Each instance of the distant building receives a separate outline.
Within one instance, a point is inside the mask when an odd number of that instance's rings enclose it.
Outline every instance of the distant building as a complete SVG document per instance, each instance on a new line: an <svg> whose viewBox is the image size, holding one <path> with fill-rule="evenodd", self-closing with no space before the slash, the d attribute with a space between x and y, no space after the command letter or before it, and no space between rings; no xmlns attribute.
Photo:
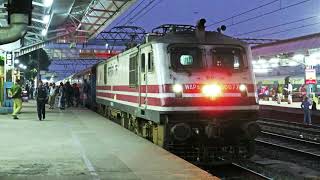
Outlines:
<svg viewBox="0 0 320 180"><path fill-rule="evenodd" d="M316 69L317 75L317 85L313 88L320 89L320 33L304 36L298 37L290 39L282 40L270 43L263 44L252 47L253 61L253 65L256 77L258 83L269 81L269 83L277 80L283 82L284 77L291 76L293 80L299 84L304 83L305 73L305 67Z"/></svg>
<svg viewBox="0 0 320 180"><path fill-rule="evenodd" d="M276 42L259 45L252 47L252 52L254 60L254 69L258 76L263 74L274 75L293 75L304 74L305 65L312 65L316 69L319 74L320 70L320 33L304 36L285 40L281 40Z"/></svg>

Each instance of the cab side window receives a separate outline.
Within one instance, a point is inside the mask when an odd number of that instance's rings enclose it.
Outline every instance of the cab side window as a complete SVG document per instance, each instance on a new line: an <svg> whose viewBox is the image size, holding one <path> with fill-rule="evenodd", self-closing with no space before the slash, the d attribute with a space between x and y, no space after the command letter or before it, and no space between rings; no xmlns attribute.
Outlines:
<svg viewBox="0 0 320 180"><path fill-rule="evenodd" d="M135 55L130 56L129 63L129 85L132 89L133 88L137 87L137 83L138 79L137 80L138 75L137 66L138 62L137 64L138 55L137 54L133 54Z"/></svg>
<svg viewBox="0 0 320 180"><path fill-rule="evenodd" d="M107 64L105 64L104 67L104 84L107 84Z"/></svg>
<svg viewBox="0 0 320 180"><path fill-rule="evenodd" d="M154 53L150 52L148 54L148 72L153 72L154 67L153 54Z"/></svg>
<svg viewBox="0 0 320 180"><path fill-rule="evenodd" d="M145 62L146 64L145 57L145 53L144 53L142 54L141 55L141 72L144 73L145 71Z"/></svg>

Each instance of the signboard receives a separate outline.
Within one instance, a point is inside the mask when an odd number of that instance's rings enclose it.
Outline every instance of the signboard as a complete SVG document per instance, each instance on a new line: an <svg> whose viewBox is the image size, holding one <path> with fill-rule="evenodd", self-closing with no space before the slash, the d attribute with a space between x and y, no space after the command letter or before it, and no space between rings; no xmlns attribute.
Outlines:
<svg viewBox="0 0 320 180"><path fill-rule="evenodd" d="M12 57L12 53L11 52L7 52L6 57L6 63L8 66L12 66L13 63L12 60L13 62Z"/></svg>
<svg viewBox="0 0 320 180"><path fill-rule="evenodd" d="M305 72L305 79L306 77L305 83L308 84L315 84L317 83L316 76L316 70L314 69L306 69Z"/></svg>

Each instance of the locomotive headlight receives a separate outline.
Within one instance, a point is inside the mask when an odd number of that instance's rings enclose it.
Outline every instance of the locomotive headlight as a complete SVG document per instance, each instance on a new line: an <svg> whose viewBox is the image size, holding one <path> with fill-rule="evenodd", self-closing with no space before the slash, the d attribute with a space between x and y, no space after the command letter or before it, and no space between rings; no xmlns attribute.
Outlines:
<svg viewBox="0 0 320 180"><path fill-rule="evenodd" d="M242 92L247 90L247 89L246 85L242 84L239 86L239 90L242 91Z"/></svg>
<svg viewBox="0 0 320 180"><path fill-rule="evenodd" d="M204 85L202 88L202 93L207 96L214 97L215 97L219 96L222 92L222 90L220 86L216 84L211 84L213 85Z"/></svg>
<svg viewBox="0 0 320 180"><path fill-rule="evenodd" d="M172 88L173 88L173 92L178 93L182 93L183 89L182 85L180 84L174 84Z"/></svg>
<svg viewBox="0 0 320 180"><path fill-rule="evenodd" d="M241 93L242 98L243 97L247 97L248 95L247 86L243 84L240 84L239 89Z"/></svg>

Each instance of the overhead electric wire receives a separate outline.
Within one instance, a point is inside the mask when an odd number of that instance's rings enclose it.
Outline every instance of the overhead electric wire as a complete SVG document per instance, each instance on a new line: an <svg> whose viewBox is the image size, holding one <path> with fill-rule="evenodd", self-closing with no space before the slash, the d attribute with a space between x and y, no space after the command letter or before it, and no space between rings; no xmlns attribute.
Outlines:
<svg viewBox="0 0 320 180"><path fill-rule="evenodd" d="M146 9L154 2L157 0L151 0L148 4L134 15L128 20L127 20L125 24L127 24L131 22L132 20L138 16Z"/></svg>
<svg viewBox="0 0 320 180"><path fill-rule="evenodd" d="M296 27L290 28L283 30L271 33L260 35L255 37L263 37L267 36L281 33L286 32L287 32L303 28L312 26L320 24L320 22L315 22L317 23L313 23L300 26Z"/></svg>
<svg viewBox="0 0 320 180"><path fill-rule="evenodd" d="M268 12L260 15L245 19L245 20L240 21L236 23L232 23L231 25L227 25L230 26L228 27L233 26L247 22L261 17L265 16L281 11L292 7L297 6L304 3L311 1L313 0L304 0L299 2L298 2L294 4L289 5L284 7L282 7L279 9Z"/></svg>
<svg viewBox="0 0 320 180"><path fill-rule="evenodd" d="M213 23L208 25L207 27L208 27L221 23L234 18L248 13L256 10L261 8L275 3L275 2L279 2L281 0L274 0L272 1L267 3L254 8L240 13L227 18Z"/></svg>
<svg viewBox="0 0 320 180"><path fill-rule="evenodd" d="M133 9L124 17L118 22L115 26L119 25L120 23L134 12L145 0L143 0Z"/></svg>
<svg viewBox="0 0 320 180"><path fill-rule="evenodd" d="M289 8L297 6L301 4L303 4L307 2L311 1L313 0L305 0L298 2L284 7L280 7L280 8L263 14L259 15L249 18L243 20L235 23L233 23L229 25L226 26L230 26L228 27L233 26L240 24L256 19L272 14ZM227 20L233 19L234 18L239 16L237 16L236 15L226 19ZM210 26L211 26L218 23L214 23L209 25ZM249 12L251 12L250 9ZM271 3L274 1L270 2ZM243 13L245 13L244 11ZM240 14L242 14L241 12ZM223 20L222 22L224 22Z"/></svg>
<svg viewBox="0 0 320 180"><path fill-rule="evenodd" d="M286 25L292 24L303 21L319 17L317 16L311 16L309 17L297 20L284 23L273 26L268 27L260 29L258 29L251 31L243 33L237 34L234 36L241 36L254 33L263 31L279 27Z"/></svg>
<svg viewBox="0 0 320 180"><path fill-rule="evenodd" d="M133 22L137 21L138 20L144 16L151 11L151 10L162 2L162 0L160 0L149 9L142 14L140 16L133 20Z"/></svg>

